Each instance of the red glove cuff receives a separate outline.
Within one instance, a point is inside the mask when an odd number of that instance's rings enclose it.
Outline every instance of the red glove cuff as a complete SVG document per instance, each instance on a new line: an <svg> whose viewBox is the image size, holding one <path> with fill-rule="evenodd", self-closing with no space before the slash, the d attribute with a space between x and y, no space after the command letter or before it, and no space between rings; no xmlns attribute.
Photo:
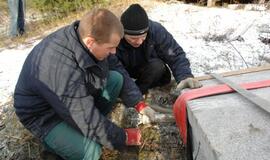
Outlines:
<svg viewBox="0 0 270 160"><path fill-rule="evenodd" d="M126 135L126 145L141 145L141 133L139 128L127 128L129 129L125 129Z"/></svg>
<svg viewBox="0 0 270 160"><path fill-rule="evenodd" d="M140 102L136 104L135 109L138 111L136 112L141 112L143 109L147 107L147 106L144 101L140 101Z"/></svg>

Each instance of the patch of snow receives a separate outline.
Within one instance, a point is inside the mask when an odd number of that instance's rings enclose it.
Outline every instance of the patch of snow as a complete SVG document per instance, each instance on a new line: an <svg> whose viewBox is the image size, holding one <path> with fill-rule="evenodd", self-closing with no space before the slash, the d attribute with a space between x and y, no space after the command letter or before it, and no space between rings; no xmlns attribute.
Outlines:
<svg viewBox="0 0 270 160"><path fill-rule="evenodd" d="M270 46L263 43L258 39L262 33L263 27L269 28L270 20L270 16L269 11L231 10L233 9L219 8L211 8L201 7L177 3L173 4L167 4L159 6L151 10L149 14L150 19L157 21L164 25L167 29L174 37L187 54L187 56L190 60L193 73L197 76L212 72L220 72L243 69L248 67L262 65L264 62L262 57L270 57ZM268 38L270 38L270 34L268 32Z"/></svg>
<svg viewBox="0 0 270 160"><path fill-rule="evenodd" d="M24 62L26 57L30 52L35 44L36 44L40 41L35 41L37 42L34 42L33 46L29 48L27 48L24 46L19 46L15 49L6 49L1 52L0 53L0 101L0 105L4 104L10 96L12 96L18 77L22 66Z"/></svg>

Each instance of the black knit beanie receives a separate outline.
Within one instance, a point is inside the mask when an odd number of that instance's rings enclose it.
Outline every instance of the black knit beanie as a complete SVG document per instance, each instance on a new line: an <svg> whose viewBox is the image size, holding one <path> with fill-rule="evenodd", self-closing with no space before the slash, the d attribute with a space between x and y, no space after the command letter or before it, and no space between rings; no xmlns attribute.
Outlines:
<svg viewBox="0 0 270 160"><path fill-rule="evenodd" d="M125 34L132 35L140 35L146 33L148 30L148 26L149 22L148 17L145 10L138 4L133 4L129 6L129 7L121 16L121 21L124 27L124 30Z"/></svg>

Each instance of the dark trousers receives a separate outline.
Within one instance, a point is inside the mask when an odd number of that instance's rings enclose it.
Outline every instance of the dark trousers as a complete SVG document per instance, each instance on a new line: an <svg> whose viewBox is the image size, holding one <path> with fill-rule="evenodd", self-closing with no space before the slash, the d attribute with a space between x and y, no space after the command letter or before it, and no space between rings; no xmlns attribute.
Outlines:
<svg viewBox="0 0 270 160"><path fill-rule="evenodd" d="M171 74L169 69L161 59L155 58L157 59L151 59L151 61L139 69L138 72L134 78L136 78L136 80L135 82L143 94L145 94L148 90L149 89L154 88L152 87L162 86L166 84L170 83L171 79Z"/></svg>
<svg viewBox="0 0 270 160"><path fill-rule="evenodd" d="M25 16L24 18L25 14L25 10L24 12L25 8L24 5L25 5L23 0L19 0L19 4L18 15L18 25L17 23L18 27L18 31L21 36L25 31L24 29L25 21Z"/></svg>

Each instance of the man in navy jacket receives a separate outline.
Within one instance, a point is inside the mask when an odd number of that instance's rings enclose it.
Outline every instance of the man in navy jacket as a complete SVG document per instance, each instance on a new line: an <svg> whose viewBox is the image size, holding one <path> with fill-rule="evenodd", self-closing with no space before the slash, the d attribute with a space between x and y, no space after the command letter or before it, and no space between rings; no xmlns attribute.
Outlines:
<svg viewBox="0 0 270 160"><path fill-rule="evenodd" d="M167 84L171 81L171 71L178 85L176 89L191 88L197 88L202 86L193 76L191 72L189 60L186 58L186 54L173 37L162 25L156 22L149 20L145 10L138 4L132 4L121 16L121 21L124 27L125 34L117 49L117 56L124 66L132 78L136 79L136 83L140 90L143 94L147 93L148 89L158 86L161 86Z"/></svg>
<svg viewBox="0 0 270 160"><path fill-rule="evenodd" d="M65 159L99 159L101 152L101 145L111 149L116 149L120 150L129 145L140 145L140 132L137 128L128 129L124 129L117 126L105 117L109 113L119 94L127 106L138 108L140 110L147 107L142 101L142 97L136 85L123 70L122 75L118 72L111 70L107 60L108 56L114 56L115 52L120 40L124 34L122 25L118 18L112 13L105 9L94 9L81 18L82 19L62 28L43 39L39 44L35 46L26 59L22 69L15 89L14 98L14 105L16 113L23 125L36 137L40 139L47 149L55 153ZM118 65L122 63L115 63Z"/></svg>

